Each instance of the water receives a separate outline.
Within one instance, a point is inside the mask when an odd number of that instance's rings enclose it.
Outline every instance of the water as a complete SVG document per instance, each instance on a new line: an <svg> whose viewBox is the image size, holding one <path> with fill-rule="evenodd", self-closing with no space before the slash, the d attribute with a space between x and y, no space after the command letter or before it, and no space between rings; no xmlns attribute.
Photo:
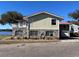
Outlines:
<svg viewBox="0 0 79 59"><path fill-rule="evenodd" d="M0 35L12 35L12 32L6 31L2 31L1 33L0 31Z"/></svg>

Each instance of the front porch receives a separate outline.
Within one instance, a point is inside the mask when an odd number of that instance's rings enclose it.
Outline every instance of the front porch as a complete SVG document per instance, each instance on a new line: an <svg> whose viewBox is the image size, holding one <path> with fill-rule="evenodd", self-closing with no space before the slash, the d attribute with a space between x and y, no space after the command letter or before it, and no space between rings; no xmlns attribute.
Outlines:
<svg viewBox="0 0 79 59"><path fill-rule="evenodd" d="M28 32L26 31L24 31L24 28L23 30L19 30L15 31L15 35L13 35L20 38L33 39L53 39L57 38L58 40L59 36L59 31L57 30L31 30ZM28 34L29 33L29 36Z"/></svg>

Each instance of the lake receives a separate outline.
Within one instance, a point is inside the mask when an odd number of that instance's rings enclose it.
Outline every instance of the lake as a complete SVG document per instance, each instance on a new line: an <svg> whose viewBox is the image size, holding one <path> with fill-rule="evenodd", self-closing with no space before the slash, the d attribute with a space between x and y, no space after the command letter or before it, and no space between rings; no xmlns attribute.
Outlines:
<svg viewBox="0 0 79 59"><path fill-rule="evenodd" d="M8 31L2 31L1 30L0 35L12 35L12 32Z"/></svg>

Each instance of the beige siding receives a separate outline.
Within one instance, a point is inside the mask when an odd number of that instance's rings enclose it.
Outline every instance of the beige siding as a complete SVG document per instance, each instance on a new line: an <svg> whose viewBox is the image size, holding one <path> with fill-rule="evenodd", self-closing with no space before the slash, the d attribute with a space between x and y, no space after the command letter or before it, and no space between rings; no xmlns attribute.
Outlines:
<svg viewBox="0 0 79 59"><path fill-rule="evenodd" d="M33 21L30 25L30 29L41 29L54 30L58 30L59 28L59 20L56 20L56 25L51 25L51 19L53 18L48 17L46 18L45 18L41 20L34 22Z"/></svg>

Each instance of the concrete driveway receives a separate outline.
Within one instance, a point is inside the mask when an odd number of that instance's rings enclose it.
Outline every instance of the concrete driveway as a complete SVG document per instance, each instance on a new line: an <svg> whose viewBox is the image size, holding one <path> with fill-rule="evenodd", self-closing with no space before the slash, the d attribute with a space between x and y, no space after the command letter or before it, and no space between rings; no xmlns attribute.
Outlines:
<svg viewBox="0 0 79 59"><path fill-rule="evenodd" d="M49 42L47 43L27 43L15 44L11 44L5 45L7 44L1 44L0 47L0 57L79 57L79 42Z"/></svg>

